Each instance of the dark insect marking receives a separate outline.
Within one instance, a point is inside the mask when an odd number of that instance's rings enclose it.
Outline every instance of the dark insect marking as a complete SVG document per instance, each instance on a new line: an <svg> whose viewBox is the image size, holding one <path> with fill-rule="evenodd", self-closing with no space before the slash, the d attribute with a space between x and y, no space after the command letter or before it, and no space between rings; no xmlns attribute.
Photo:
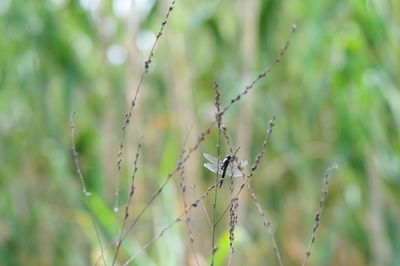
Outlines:
<svg viewBox="0 0 400 266"><path fill-rule="evenodd" d="M221 177L220 186L219 185L220 189L223 183L224 178L226 174L227 169L232 158L229 154L223 161L221 168L223 172L222 173Z"/></svg>

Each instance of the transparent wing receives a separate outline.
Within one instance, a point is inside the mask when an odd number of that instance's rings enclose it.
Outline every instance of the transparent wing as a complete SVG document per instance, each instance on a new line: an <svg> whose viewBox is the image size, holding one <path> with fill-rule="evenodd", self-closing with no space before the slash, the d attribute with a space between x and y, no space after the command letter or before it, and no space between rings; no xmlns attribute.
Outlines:
<svg viewBox="0 0 400 266"><path fill-rule="evenodd" d="M248 164L247 160L239 160L237 161L233 161L233 163L235 166L240 165L242 167L246 166Z"/></svg>
<svg viewBox="0 0 400 266"><path fill-rule="evenodd" d="M240 171L238 166L244 167L244 166L248 164L249 163L245 160L240 160L242 161L234 161L230 163L227 169L226 175L232 177L238 177L243 175L241 171Z"/></svg>
<svg viewBox="0 0 400 266"><path fill-rule="evenodd" d="M242 176L242 172L238 169L237 165L231 164L229 164L229 165L226 172L226 176L229 177L237 177Z"/></svg>
<svg viewBox="0 0 400 266"><path fill-rule="evenodd" d="M234 165L230 164L227 169L226 172L226 177L237 177L242 176L242 172L236 167L238 166L232 166ZM216 173L220 175L222 175L223 171L223 169L219 168L215 165L210 163L204 163L204 167L205 167L214 173Z"/></svg>
<svg viewBox="0 0 400 266"><path fill-rule="evenodd" d="M212 163L216 165L221 165L222 167L223 161L224 160L220 160L213 156L209 154L205 153L204 152L204 157ZM237 161L232 162L236 165L241 164L239 165L244 166L248 164L249 163L245 160L241 160Z"/></svg>
<svg viewBox="0 0 400 266"><path fill-rule="evenodd" d="M203 154L205 158L213 164L218 165L222 166L220 165L222 165L222 160L220 160L213 156L209 154L205 153Z"/></svg>
<svg viewBox="0 0 400 266"><path fill-rule="evenodd" d="M232 168L231 163L227 168L225 177L235 177L242 176L242 174L238 168ZM210 163L204 163L204 167L205 167L214 173L219 174L217 175L222 175L223 173L223 169L216 167L218 166Z"/></svg>
<svg viewBox="0 0 400 266"><path fill-rule="evenodd" d="M222 175L222 171L223 173L222 169L215 164L209 163L204 163L204 167L205 167L211 171L220 175Z"/></svg>

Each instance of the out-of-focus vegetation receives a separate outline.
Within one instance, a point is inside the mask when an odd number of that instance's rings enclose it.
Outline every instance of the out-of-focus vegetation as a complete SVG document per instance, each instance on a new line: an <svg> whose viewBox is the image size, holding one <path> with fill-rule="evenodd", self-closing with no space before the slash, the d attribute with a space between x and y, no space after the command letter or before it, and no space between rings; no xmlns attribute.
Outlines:
<svg viewBox="0 0 400 266"><path fill-rule="evenodd" d="M125 201L137 143L143 135L132 217L136 215L174 167L185 138L190 131L188 147L214 118L212 82L215 78L221 87L223 103L227 103L273 60L288 37L291 24L297 24L298 30L283 61L223 118L235 146L241 146L238 156L252 162L259 151L271 116L276 115L276 123L266 155L252 181L255 191L271 222L285 265L298 265L302 260L310 236L325 169L334 161L340 165L331 181L316 244L311 257L310 265L400 265L400 92L400 30L400 0L282 1L273 0L217 1L178 1L154 54L149 75L145 79L134 111L126 141L120 187L121 207ZM123 118L143 70L143 65L170 3L166 1L94 0L67 0L21 1L1 0L0 5L0 265L91 265L99 256L99 247L71 155L69 116L74 109L77 113L77 148L81 156L82 170L91 193L94 214L109 260L112 254L114 188L117 172L116 160ZM276 265L270 240L255 207L244 192L240 197L239 222L236 233L233 265ZM178 177L174 177L127 239L123 247L121 259L131 256L183 210ZM136 265L195 265L185 225L177 224L137 259ZM189 192L194 199L213 183L213 177L203 166L202 152L216 154L217 133L215 129L186 164L186 182L197 187ZM196 252L201 264L208 262L211 252L211 234L203 209L197 208L192 214ZM225 220L218 225L216 265L225 265L229 251L228 226ZM217 211L221 212L226 205L230 190L225 186L219 194ZM210 212L212 200L207 198L203 203Z"/></svg>

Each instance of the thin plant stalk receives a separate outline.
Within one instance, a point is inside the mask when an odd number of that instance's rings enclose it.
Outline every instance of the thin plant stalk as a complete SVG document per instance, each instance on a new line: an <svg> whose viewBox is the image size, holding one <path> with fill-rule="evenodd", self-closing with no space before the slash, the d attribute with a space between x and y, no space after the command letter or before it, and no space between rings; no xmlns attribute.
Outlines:
<svg viewBox="0 0 400 266"><path fill-rule="evenodd" d="M217 158L220 158L221 131L222 121L222 115L220 115L220 93L218 84L214 81L214 85L213 88L215 96L215 101L214 103L217 111L216 114L216 119L218 126L218 135L217 154ZM218 188L214 190L214 199L212 207L213 209L213 216L212 231L211 252L211 266L215 265L214 264L215 255L218 249L215 245L216 222L216 208L218 192ZM217 170L216 177L216 181L215 186L218 187L219 182L219 175ZM220 169L220 164L219 166L220 161L218 159L217 169Z"/></svg>
<svg viewBox="0 0 400 266"><path fill-rule="evenodd" d="M121 169L123 150L124 150L126 133L132 116L133 110L136 105L137 98L139 94L140 89L142 86L145 77L148 73L151 65L154 54L155 49L158 43L160 38L163 34L165 28L168 22L168 18L175 7L175 0L173 0L169 6L168 10L161 25L160 29L158 33L151 49L148 57L144 65L144 71L140 78L128 111L125 115L125 119L122 128L122 134L117 155L117 168L118 172L116 176L114 197L115 197L114 213L115 221L115 226L116 236L118 236L118 217L119 195L119 182ZM115 254L114 258L115 257L119 254Z"/></svg>
<svg viewBox="0 0 400 266"><path fill-rule="evenodd" d="M135 190L135 186L134 183L136 175L138 168L138 162L140 151L142 145L141 144L142 139L140 140L138 144L134 162L134 169L131 178L131 183L129 192L128 196L128 200L126 205L125 208L125 213L120 234L118 240L114 254L112 265L114 266L116 262L117 256L122 243L121 239L129 216L129 207L132 201L134 194Z"/></svg>
<svg viewBox="0 0 400 266"><path fill-rule="evenodd" d="M320 221L322 212L327 196L328 192L329 178L334 170L338 168L338 166L335 162L333 165L326 170L324 177L323 185L322 187L319 205L317 212L314 217L314 224L312 230L311 237L307 248L304 257L303 261L302 266L305 266L308 260L308 259L311 255L311 250L316 240L318 228L319 228Z"/></svg>
<svg viewBox="0 0 400 266"><path fill-rule="evenodd" d="M214 185L210 186L202 196L198 198L194 201L185 209L177 216L177 218L164 228L158 235L148 242L122 265L127 265L131 262L142 252L146 249L153 243L164 235L164 233L170 229L173 225L181 221L181 218L188 212L192 209L197 207L199 203L209 195L212 190L216 189L217 185L213 184Z"/></svg>
<svg viewBox="0 0 400 266"><path fill-rule="evenodd" d="M197 266L201 266L200 265L194 245L194 243L195 239L194 239L192 227L190 223L191 218L189 217L188 212L185 212L185 217L184 215L185 220L185 224L187 228L189 237L190 246ZM186 191L187 187L185 183L185 171L184 164L182 164L180 169L179 170L180 180L179 185L181 189L182 193L182 197L183 201L184 209L186 209L188 205L186 195ZM180 161L186 152L185 147L189 137L190 131L189 132L186 138L181 152L179 158Z"/></svg>
<svg viewBox="0 0 400 266"><path fill-rule="evenodd" d="M106 263L104 252L104 251L98 228L96 224L93 212L93 206L92 208L90 197L91 193L87 190L85 182L80 166L79 154L76 149L75 140L75 125L74 121L76 112L73 112L71 116L70 122L71 138L72 148L72 152L76 169L78 175L80 179L82 187L82 191L88 204L91 221L95 230L96 236L97 239L100 247L102 260L103 260L104 265L108 265Z"/></svg>

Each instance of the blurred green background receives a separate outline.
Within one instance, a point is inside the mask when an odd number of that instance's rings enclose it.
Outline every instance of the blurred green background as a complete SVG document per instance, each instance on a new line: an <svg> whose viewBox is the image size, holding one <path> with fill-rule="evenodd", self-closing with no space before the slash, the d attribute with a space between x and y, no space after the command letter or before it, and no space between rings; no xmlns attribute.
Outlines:
<svg viewBox="0 0 400 266"><path fill-rule="evenodd" d="M261 146L270 119L275 114L276 123L267 152L251 183L271 222L285 265L300 265L310 236L325 169L335 162L340 165L330 181L329 193L309 265L400 265L400 89L400 30L400 2L395 0L305 1L252 0L238 1L178 0L155 52L149 74L145 78L127 135L120 185L120 205L124 206L137 143L143 135L143 141L131 218L136 215L174 167L185 138L190 146L214 118L212 82L218 80L224 105L271 63L289 36L291 24L297 24L298 30L283 61L245 97L230 109L223 119L235 147L240 146L239 157L252 163ZM22 1L0 0L0 265L94 265L100 250L72 158L69 124L70 113L76 110L77 148L81 156L81 166L92 200L95 219L98 224L108 262L112 259L114 187L118 173L116 163L123 119L142 72L143 66L170 3L166 1L140 0L64 0ZM257 210L245 191L241 196L232 265L277 265L270 241ZM179 188L179 177L175 176L124 243L120 263L131 256L183 210L182 195ZM185 224L179 223L139 256L133 265L196 265ZM203 166L202 152L216 155L218 134L215 128L187 163L185 180L190 187L187 197L190 202L213 183L214 177ZM209 262L211 250L211 232L203 208L196 208L191 214L196 256L201 266ZM218 225L216 265L226 265L229 251L228 227L226 218ZM230 197L227 184L219 192L217 212L221 213ZM211 216L212 196L202 202ZM227 146L222 144L222 154L227 152Z"/></svg>

